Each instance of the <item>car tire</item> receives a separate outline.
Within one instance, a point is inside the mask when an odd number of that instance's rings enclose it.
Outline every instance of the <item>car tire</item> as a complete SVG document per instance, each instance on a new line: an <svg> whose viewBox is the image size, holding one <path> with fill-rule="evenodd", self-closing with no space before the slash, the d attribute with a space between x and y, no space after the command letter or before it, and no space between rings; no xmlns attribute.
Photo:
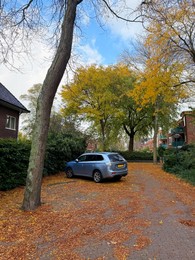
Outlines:
<svg viewBox="0 0 195 260"><path fill-rule="evenodd" d="M73 170L71 168L67 168L66 173L67 178L73 178L74 177Z"/></svg>
<svg viewBox="0 0 195 260"><path fill-rule="evenodd" d="M96 170L95 172L94 170L93 177L94 182L99 183L102 181L102 175L100 171Z"/></svg>

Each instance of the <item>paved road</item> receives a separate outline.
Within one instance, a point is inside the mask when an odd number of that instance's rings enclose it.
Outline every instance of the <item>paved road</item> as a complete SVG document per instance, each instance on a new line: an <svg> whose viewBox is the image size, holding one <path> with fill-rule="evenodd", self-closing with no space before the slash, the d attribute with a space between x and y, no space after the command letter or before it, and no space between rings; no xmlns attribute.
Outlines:
<svg viewBox="0 0 195 260"><path fill-rule="evenodd" d="M191 186L162 171L160 166L155 166L151 164L130 164L130 174L126 182L121 183L121 187L126 193L126 184L131 186L130 197L133 191L132 201L137 199L138 204L137 206L138 210L132 215L122 217L123 223L118 222L109 226L105 225L105 229L117 230L119 239L113 236L113 242L108 243L107 240L89 239L79 251L84 259L105 259L112 260L116 259L143 260L190 260L195 259L195 189ZM129 203L127 194L125 199L116 195L119 204L123 205L124 207L120 214L123 215L124 211L128 212L133 204ZM120 231L124 232L128 229L130 236L120 240L121 235ZM115 217L114 213L111 206L110 211L107 208L107 213L108 217ZM118 244L118 252L114 249ZM144 223L139 222L142 219ZM129 221L130 225L126 225Z"/></svg>
<svg viewBox="0 0 195 260"><path fill-rule="evenodd" d="M72 260L195 260L195 187L181 181L174 176L163 172L161 166L150 163L129 163L129 175L117 182L105 182L98 185L91 180L79 178L68 179L62 174L44 178L42 188L42 195L43 205L33 212L24 212L19 209L23 198L23 188L18 188L8 192L0 192L0 260Z"/></svg>
<svg viewBox="0 0 195 260"><path fill-rule="evenodd" d="M140 190L142 186L144 209L141 216L152 222L151 224L143 233L151 239L151 244L142 250L138 251L134 251L127 259L135 259L142 260L140 259L177 260L190 260L195 259L195 204L194 189L192 189L193 194L187 192L188 188L184 186L185 188L181 187L183 183L174 182L174 180L167 175L160 176L153 171L146 169L145 171L143 166L141 171L139 168L134 170L134 182L138 190ZM183 191L179 190L183 188Z"/></svg>

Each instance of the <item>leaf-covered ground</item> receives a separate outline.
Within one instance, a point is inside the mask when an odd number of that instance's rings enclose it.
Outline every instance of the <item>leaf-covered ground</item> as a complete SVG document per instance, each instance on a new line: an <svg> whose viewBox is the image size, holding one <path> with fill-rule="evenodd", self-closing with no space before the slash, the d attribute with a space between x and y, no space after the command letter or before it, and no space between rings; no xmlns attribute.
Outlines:
<svg viewBox="0 0 195 260"><path fill-rule="evenodd" d="M171 259L194 259L195 251L195 188L171 175L162 171L160 166L147 163L129 163L129 175L118 182L107 181L98 185L91 180L78 178L70 179L65 178L63 174L44 178L42 189L42 206L33 212L23 212L20 208L23 197L24 188L18 188L5 192L0 192L0 259L40 259L44 260L51 259L86 259L90 260L95 259L118 260L131 259L160 259L164 260Z"/></svg>

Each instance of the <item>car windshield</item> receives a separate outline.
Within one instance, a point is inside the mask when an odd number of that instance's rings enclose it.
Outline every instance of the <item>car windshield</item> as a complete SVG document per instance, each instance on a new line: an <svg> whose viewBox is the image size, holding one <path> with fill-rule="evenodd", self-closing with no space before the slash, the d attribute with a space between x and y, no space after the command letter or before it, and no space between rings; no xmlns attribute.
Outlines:
<svg viewBox="0 0 195 260"><path fill-rule="evenodd" d="M124 161L124 159L121 155L117 154L109 154L108 156L111 162Z"/></svg>

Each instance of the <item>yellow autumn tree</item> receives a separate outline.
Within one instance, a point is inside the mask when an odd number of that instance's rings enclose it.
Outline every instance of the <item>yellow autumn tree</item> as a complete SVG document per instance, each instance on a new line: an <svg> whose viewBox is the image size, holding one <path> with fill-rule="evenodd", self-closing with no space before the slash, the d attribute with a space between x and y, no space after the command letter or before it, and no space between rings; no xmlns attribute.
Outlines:
<svg viewBox="0 0 195 260"><path fill-rule="evenodd" d="M147 58L144 67L139 71L138 75L138 79L135 86L134 91L129 94L144 107L153 104L154 108L154 144L153 148L154 154L154 163L158 162L157 161L157 145L158 123L158 119L160 115L171 114L171 109L182 99L188 97L188 92L186 88L186 85L181 83L181 80L183 73L185 65L177 61L173 61L170 59L171 55L170 56L169 42L166 37L159 37L154 33L149 33L145 41L144 47L147 54ZM158 26L158 24L151 24L151 32L153 26Z"/></svg>
<svg viewBox="0 0 195 260"><path fill-rule="evenodd" d="M140 9L143 18L143 22L146 26L147 30L151 33L156 35L160 40L166 39L167 43L167 49L164 49L165 52L169 52L170 58L181 63L185 66L185 75L183 75L182 81L188 83L194 84L195 80L194 74L195 54L195 26L194 22L195 12L195 4L194 0L184 0L180 1L170 0L156 0L152 1L144 1L141 6ZM150 24L150 26L147 25Z"/></svg>
<svg viewBox="0 0 195 260"><path fill-rule="evenodd" d="M128 77L131 75L127 67L122 65L105 67L93 65L89 67L82 67L78 69L74 77L73 82L63 87L61 94L64 105L63 112L66 116L73 114L81 115L87 120L91 122L101 137L101 145L100 149L105 150L109 142L109 137L113 120L118 112L116 105L119 98L116 93L116 88L119 87L122 82L121 78Z"/></svg>

